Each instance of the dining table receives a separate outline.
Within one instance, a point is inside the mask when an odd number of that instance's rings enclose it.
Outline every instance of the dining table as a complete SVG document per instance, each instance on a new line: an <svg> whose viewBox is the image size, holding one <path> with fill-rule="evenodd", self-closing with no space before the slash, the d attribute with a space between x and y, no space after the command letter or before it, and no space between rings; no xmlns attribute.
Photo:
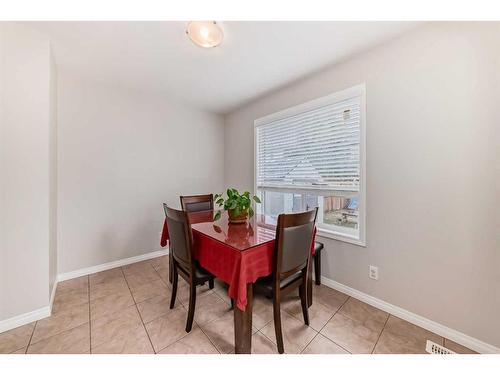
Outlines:
<svg viewBox="0 0 500 375"><path fill-rule="evenodd" d="M271 275L273 270L273 254L275 242L277 218L272 216L259 214L253 216L244 223L234 224L229 222L228 214L224 212L220 219L214 221L214 211L208 211L188 212L188 219L192 230L193 246L196 261L205 269L228 285L228 295L234 302L234 318L235 354L251 354L252 329L253 285L258 278ZM307 288L308 306L312 305L312 282L311 261L309 264ZM162 247L166 246L169 240L167 223L165 219L160 243ZM314 251L314 240L311 245L312 256ZM171 264L171 252L169 252L169 264Z"/></svg>

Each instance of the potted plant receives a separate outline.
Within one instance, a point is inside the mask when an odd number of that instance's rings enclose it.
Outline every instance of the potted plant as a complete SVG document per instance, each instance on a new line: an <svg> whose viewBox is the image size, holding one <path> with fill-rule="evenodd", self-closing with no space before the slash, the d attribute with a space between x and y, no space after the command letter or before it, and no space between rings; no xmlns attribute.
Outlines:
<svg viewBox="0 0 500 375"><path fill-rule="evenodd" d="M245 191L244 193L240 194L238 190L233 188L228 188L226 192L228 198L224 198L223 194L214 194L214 202L221 209L217 210L214 216L214 220L219 220L222 214L222 209L228 211L229 222L234 224L245 223L248 218L254 216L254 211L252 207L252 200L257 203L261 203L260 199L256 196L251 197L249 192Z"/></svg>

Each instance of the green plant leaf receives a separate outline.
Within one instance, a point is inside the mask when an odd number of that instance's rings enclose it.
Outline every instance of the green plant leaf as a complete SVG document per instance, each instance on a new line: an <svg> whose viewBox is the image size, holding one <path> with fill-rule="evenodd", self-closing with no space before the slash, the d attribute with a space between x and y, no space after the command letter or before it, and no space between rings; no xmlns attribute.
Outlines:
<svg viewBox="0 0 500 375"><path fill-rule="evenodd" d="M214 216L213 221L216 221L220 219L221 218L221 214L222 214L220 210L216 211L216 212Z"/></svg>
<svg viewBox="0 0 500 375"><path fill-rule="evenodd" d="M240 207L236 206L234 209L234 212L235 216L239 216L241 212Z"/></svg>
<svg viewBox="0 0 500 375"><path fill-rule="evenodd" d="M254 195L253 198L254 201L258 203L261 203L261 200L259 199L260 198Z"/></svg>
<svg viewBox="0 0 500 375"><path fill-rule="evenodd" d="M236 200L232 200L230 203L229 209L236 209L238 206L238 204Z"/></svg>
<svg viewBox="0 0 500 375"><path fill-rule="evenodd" d="M216 202L219 206L223 205L224 201L224 200L223 198L219 198Z"/></svg>
<svg viewBox="0 0 500 375"><path fill-rule="evenodd" d="M254 213L254 211L252 207L249 207L248 210L249 213L249 217L253 217Z"/></svg>
<svg viewBox="0 0 500 375"><path fill-rule="evenodd" d="M229 188L228 188L226 192L229 199L230 198L231 198L233 194L232 190Z"/></svg>

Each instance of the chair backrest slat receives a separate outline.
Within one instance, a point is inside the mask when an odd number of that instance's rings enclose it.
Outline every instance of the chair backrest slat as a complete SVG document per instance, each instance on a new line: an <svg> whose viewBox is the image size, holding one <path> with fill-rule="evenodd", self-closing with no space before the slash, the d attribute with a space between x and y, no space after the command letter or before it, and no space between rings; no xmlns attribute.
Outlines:
<svg viewBox="0 0 500 375"><path fill-rule="evenodd" d="M301 213L289 214L281 214L278 218L278 225L276 231L275 258L273 264L275 277L280 280L300 271L306 267L310 258L311 247L312 245L314 228L317 212L317 207L313 210Z"/></svg>
<svg viewBox="0 0 500 375"><path fill-rule="evenodd" d="M213 194L208 194L204 195L182 196L180 198L182 210L184 211L191 212L213 210Z"/></svg>

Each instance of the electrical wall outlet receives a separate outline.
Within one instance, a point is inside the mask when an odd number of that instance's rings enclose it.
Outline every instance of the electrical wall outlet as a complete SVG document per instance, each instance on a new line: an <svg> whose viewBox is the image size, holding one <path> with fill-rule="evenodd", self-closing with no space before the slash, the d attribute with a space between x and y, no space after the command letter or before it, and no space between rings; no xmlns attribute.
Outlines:
<svg viewBox="0 0 500 375"><path fill-rule="evenodd" d="M369 278L376 280L378 280L378 267L370 265L369 268Z"/></svg>

